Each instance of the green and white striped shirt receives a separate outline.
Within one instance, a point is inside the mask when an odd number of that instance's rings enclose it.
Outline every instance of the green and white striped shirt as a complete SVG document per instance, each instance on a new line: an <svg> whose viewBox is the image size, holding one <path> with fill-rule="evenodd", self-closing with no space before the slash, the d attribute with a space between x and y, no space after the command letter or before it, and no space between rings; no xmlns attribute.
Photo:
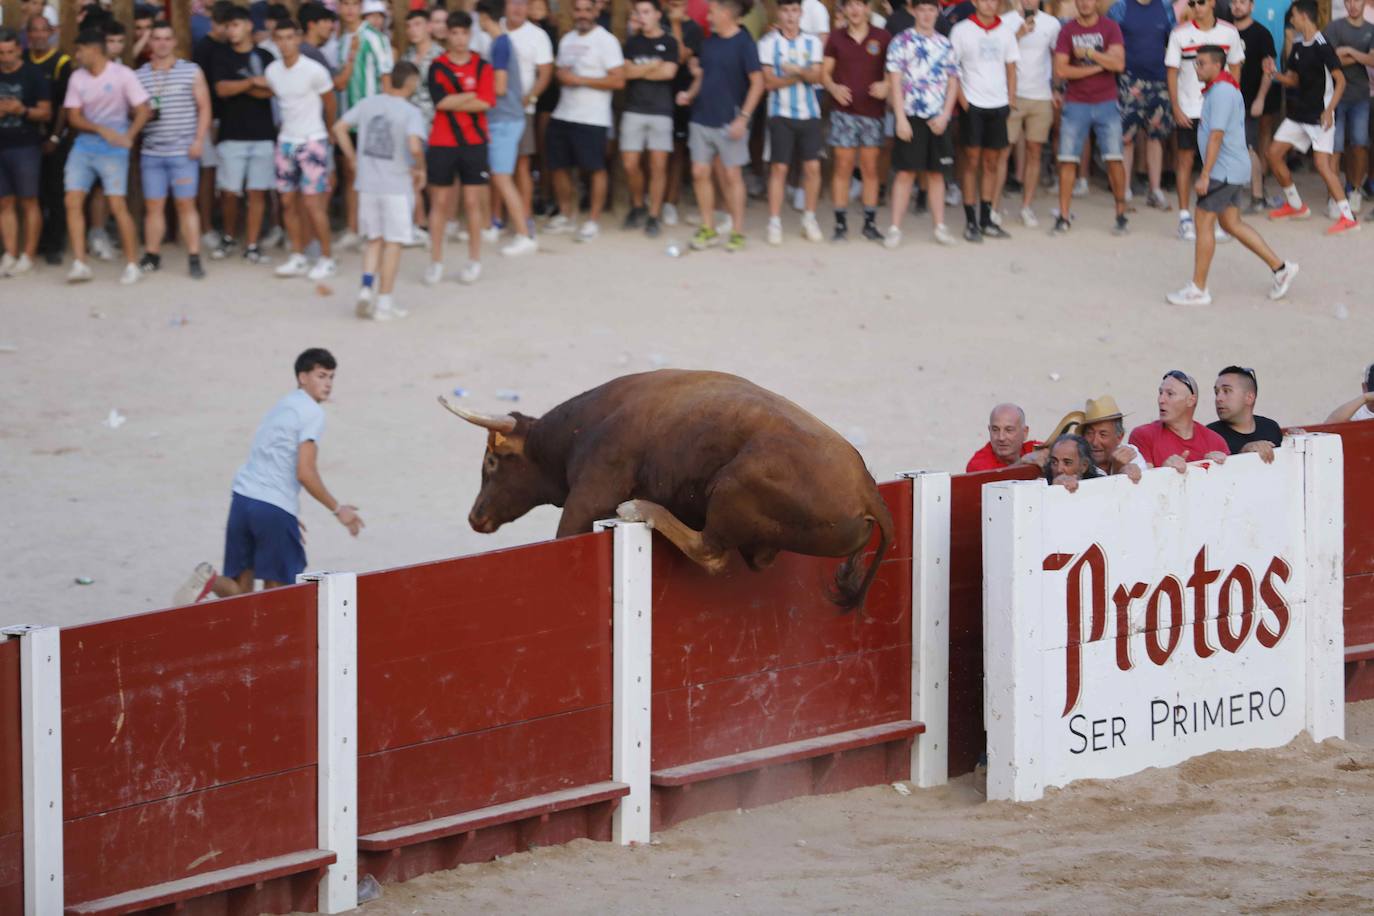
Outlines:
<svg viewBox="0 0 1374 916"><path fill-rule="evenodd" d="M363 99L381 92L381 76L390 73L393 67L393 53L388 39L367 23L363 23L357 32L342 37L340 46L341 66L346 62L354 41L360 42L349 80L341 94L340 115L351 108Z"/></svg>

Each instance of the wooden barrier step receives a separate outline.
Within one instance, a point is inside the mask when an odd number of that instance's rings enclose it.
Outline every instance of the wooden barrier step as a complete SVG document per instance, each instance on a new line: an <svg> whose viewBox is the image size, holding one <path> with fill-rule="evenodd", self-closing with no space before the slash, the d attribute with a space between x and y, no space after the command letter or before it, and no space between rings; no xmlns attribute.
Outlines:
<svg viewBox="0 0 1374 916"><path fill-rule="evenodd" d="M358 849L369 852L385 851L477 831L485 828L548 815L563 810L617 800L629 794L630 788L626 783L607 781L545 794L373 833L358 838Z"/></svg>
<svg viewBox="0 0 1374 916"><path fill-rule="evenodd" d="M311 849L247 863L93 900L66 906L66 916L119 916L168 905L174 905L194 898L260 884L270 880L322 870L336 861L335 853L327 850Z"/></svg>
<svg viewBox="0 0 1374 916"><path fill-rule="evenodd" d="M681 788L697 783L759 769L912 738L926 729L922 722L904 720L782 744L682 765L651 772L651 784L658 787Z"/></svg>

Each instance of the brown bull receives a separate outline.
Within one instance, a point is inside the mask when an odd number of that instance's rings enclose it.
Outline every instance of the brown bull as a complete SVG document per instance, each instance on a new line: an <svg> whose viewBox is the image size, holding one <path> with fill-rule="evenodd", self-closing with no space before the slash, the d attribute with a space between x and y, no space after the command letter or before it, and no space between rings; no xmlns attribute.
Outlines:
<svg viewBox="0 0 1374 916"><path fill-rule="evenodd" d="M730 550L738 550L752 570L764 569L781 549L809 555L848 557L837 571L831 600L846 610L860 607L893 535L893 520L858 452L841 436L799 406L744 379L718 372L662 370L618 378L566 401L537 419L517 413L492 418L441 403L463 418L489 430L480 490L468 519L474 529L487 534L543 503L563 507L557 537L590 531L595 521L612 516L648 524L711 574L725 569ZM881 536L875 557L865 572L858 563L876 525Z"/></svg>

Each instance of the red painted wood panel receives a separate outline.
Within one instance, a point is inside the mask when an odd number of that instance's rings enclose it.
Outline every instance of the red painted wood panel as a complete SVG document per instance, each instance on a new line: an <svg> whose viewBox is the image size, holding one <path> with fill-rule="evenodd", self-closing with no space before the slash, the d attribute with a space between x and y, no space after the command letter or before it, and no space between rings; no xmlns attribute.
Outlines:
<svg viewBox="0 0 1374 916"><path fill-rule="evenodd" d="M653 717L655 740L653 766L661 768L907 717L910 710L911 482L897 481L880 488L894 518L897 538L886 555L862 613L842 614L825 596L840 560L781 553L772 568L754 574L735 555L724 574L711 578L662 538L656 539L654 555Z"/></svg>
<svg viewBox="0 0 1374 916"><path fill-rule="evenodd" d="M604 532L457 559L359 576L360 750L365 754L611 703L612 533Z"/></svg>
<svg viewBox="0 0 1374 916"><path fill-rule="evenodd" d="M1302 427L1308 432L1323 432L1341 435L1344 461L1345 537L1345 576L1374 573L1374 524L1368 520L1374 519L1374 422L1362 421L1348 423Z"/></svg>
<svg viewBox="0 0 1374 916"><path fill-rule="evenodd" d="M953 476L951 486L951 542L949 610L949 776L956 776L971 771L985 748L983 721L983 647L982 486L1004 480L1030 480L1039 475L1033 466L1017 466L1006 470Z"/></svg>
<svg viewBox="0 0 1374 916"><path fill-rule="evenodd" d="M0 914L18 914L23 912L23 897L24 893L23 874L23 833L12 833L0 837Z"/></svg>
<svg viewBox="0 0 1374 916"><path fill-rule="evenodd" d="M1356 647L1368 647L1374 644L1374 575L1365 575L1349 576L1344 581L1345 593L1344 623L1345 635L1345 644L1347 648ZM1371 650L1364 648L1360 654L1366 654Z"/></svg>
<svg viewBox="0 0 1374 916"><path fill-rule="evenodd" d="M22 911L23 892L22 846L23 838L20 681L19 642L12 639L0 642L0 913L16 913Z"/></svg>
<svg viewBox="0 0 1374 916"><path fill-rule="evenodd" d="M316 593L313 585L301 585L236 598L63 629L62 634L64 809L69 820L313 764L316 756Z"/></svg>
<svg viewBox="0 0 1374 916"><path fill-rule="evenodd" d="M359 760L359 833L366 834L564 789L611 779L611 710L609 704L363 756Z"/></svg>
<svg viewBox="0 0 1374 916"><path fill-rule="evenodd" d="M75 903L274 856L317 847L315 767L311 766L66 821L65 830L66 900Z"/></svg>

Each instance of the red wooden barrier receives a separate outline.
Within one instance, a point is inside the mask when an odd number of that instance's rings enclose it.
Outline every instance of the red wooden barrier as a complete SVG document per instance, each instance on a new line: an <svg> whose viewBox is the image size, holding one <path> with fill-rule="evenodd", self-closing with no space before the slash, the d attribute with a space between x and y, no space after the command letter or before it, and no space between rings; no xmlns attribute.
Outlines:
<svg viewBox="0 0 1374 916"><path fill-rule="evenodd" d="M359 825L362 871L384 880L404 880L417 874L513 852L532 843L561 842L583 835L608 840L612 799L599 789L584 799L542 796L608 782L611 777L611 668L612 534L600 533L457 559L359 576ZM501 805L503 811L470 821L424 826L427 822Z"/></svg>
<svg viewBox="0 0 1374 916"><path fill-rule="evenodd" d="M911 483L903 480L881 487L898 534L886 555L862 613L841 614L824 596L840 560L781 553L774 566L761 573L750 572L736 556L726 574L709 577L661 538L656 541L653 559L653 825L657 829L710 810L765 803L815 791L834 791L908 776L911 732L831 756L818 773L813 752L757 775L769 762L767 748L778 748L777 763L794 750L777 746L910 719L911 708ZM696 767L692 776L672 770L741 753L762 751L744 775L716 778L712 774L738 768L738 761Z"/></svg>
<svg viewBox="0 0 1374 916"><path fill-rule="evenodd" d="M0 642L0 914L20 913L23 909L23 827L20 716L19 643L15 640Z"/></svg>
<svg viewBox="0 0 1374 916"><path fill-rule="evenodd" d="M983 665L982 486L996 481L1033 479L1041 473L1031 465L1019 465L1005 470L957 475L951 478L949 600L948 774L951 778L972 771L986 747L983 718Z"/></svg>
<svg viewBox="0 0 1374 916"><path fill-rule="evenodd" d="M315 848L317 842L315 802L316 716L315 588L298 586L238 598L68 628L61 631L66 899L69 907L125 892ZM287 876L239 891L235 903L247 911L281 912L314 907L314 874L300 880ZM223 899L192 901L188 912L223 911Z"/></svg>

